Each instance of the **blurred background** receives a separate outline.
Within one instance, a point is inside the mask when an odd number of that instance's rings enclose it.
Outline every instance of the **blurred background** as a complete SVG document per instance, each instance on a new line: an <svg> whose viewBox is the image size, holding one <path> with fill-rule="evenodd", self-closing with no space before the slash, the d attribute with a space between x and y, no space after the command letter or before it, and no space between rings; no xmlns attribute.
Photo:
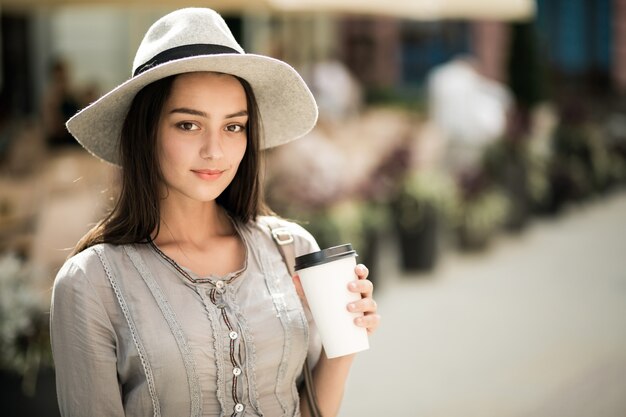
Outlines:
<svg viewBox="0 0 626 417"><path fill-rule="evenodd" d="M302 222L324 247L352 241L376 285L383 326L372 338L372 349L359 355L350 379L341 416L626 416L626 0L197 0L1 0L0 7L0 379L3 416L56 416L54 372L49 349L48 316L51 282L73 245L111 206L118 174L115 168L90 156L68 134L63 124L71 115L129 77L132 59L146 29L161 15L181 6L209 6L221 12L246 51L278 57L294 66L311 86L320 107L320 124L304 139L268 152L265 180L268 203L280 215Z"/></svg>

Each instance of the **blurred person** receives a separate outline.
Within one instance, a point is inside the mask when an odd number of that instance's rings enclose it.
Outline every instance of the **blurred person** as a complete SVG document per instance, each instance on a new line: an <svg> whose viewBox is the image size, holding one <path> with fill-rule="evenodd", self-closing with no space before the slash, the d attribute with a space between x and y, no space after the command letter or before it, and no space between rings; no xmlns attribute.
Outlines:
<svg viewBox="0 0 626 417"><path fill-rule="evenodd" d="M347 119L357 115L360 110L362 103L362 91L358 83L343 63L335 59L336 60L326 60L318 62L313 66L311 77L311 81L312 89L319 107L320 118L321 122L342 123Z"/></svg>
<svg viewBox="0 0 626 417"><path fill-rule="evenodd" d="M427 85L429 100L429 109L432 119L443 135L446 141L446 163L451 170L456 173L471 171L477 167L485 147L501 137L505 132L507 121L507 114L511 101L510 94L506 87L495 81L482 76L476 69L473 60L467 57L460 57L434 68L427 77Z"/></svg>
<svg viewBox="0 0 626 417"><path fill-rule="evenodd" d="M69 120L68 129L85 148L101 159L121 166L121 191L115 208L79 242L55 279L51 311L51 340L57 375L57 391L62 415L135 416L158 415L311 416L305 393L297 390L307 356L313 369L313 385L323 416L337 416L354 354L328 360L323 351L297 276L290 277L267 224L277 222L293 237L296 256L320 249L312 236L300 226L273 216L262 201L259 175L260 151L305 135L314 125L318 114L314 98L296 71L280 60L244 53L219 14L209 9L192 8L175 11L158 20L148 31L136 54L132 77ZM355 271L358 279L349 284L350 291L361 294L361 299L346 308L363 314L355 323L372 333L380 324L366 266L358 265Z"/></svg>
<svg viewBox="0 0 626 417"><path fill-rule="evenodd" d="M61 59L56 59L52 64L50 68L49 79L49 83L43 98L41 111L47 144L52 147L67 145L76 145L76 142L72 136L65 127L65 122L79 110L79 101L71 90L70 75L68 63Z"/></svg>

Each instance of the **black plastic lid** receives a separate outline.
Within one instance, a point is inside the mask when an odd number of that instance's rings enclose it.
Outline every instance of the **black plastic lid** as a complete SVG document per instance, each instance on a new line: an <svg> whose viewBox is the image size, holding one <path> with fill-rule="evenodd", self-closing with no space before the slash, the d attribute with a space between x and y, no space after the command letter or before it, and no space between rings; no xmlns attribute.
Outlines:
<svg viewBox="0 0 626 417"><path fill-rule="evenodd" d="M295 262L295 269L296 271L318 265L330 262L339 259L352 256L358 256L355 250L353 249L351 244L344 244L319 251L296 257Z"/></svg>

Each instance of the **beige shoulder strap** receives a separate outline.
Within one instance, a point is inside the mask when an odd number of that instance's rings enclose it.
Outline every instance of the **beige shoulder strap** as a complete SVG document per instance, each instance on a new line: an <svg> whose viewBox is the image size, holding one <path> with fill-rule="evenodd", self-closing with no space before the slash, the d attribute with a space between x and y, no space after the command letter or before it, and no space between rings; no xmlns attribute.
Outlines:
<svg viewBox="0 0 626 417"><path fill-rule="evenodd" d="M275 221L267 219L267 224L270 230L271 235L278 248L292 278L295 274L295 255L294 240L293 236L287 228L280 225ZM318 404L315 391L313 385L313 379L311 371L309 367L307 358L303 367L303 370L307 400L312 417L322 417Z"/></svg>
<svg viewBox="0 0 626 417"><path fill-rule="evenodd" d="M295 257L294 238L288 229L276 223L272 224L271 220L268 223L272 237L280 252L291 276L295 276Z"/></svg>

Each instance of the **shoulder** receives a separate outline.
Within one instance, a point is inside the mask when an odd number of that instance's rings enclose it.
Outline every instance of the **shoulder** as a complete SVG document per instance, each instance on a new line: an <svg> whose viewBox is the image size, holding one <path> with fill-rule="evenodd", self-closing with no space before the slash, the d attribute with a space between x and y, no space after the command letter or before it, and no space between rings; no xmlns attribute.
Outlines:
<svg viewBox="0 0 626 417"><path fill-rule="evenodd" d="M68 259L59 270L54 281L54 290L58 291L62 289L66 289L92 286L98 280L105 277L106 273L102 261L102 257L114 256L122 248L109 244L99 244L90 247L75 255Z"/></svg>
<svg viewBox="0 0 626 417"><path fill-rule="evenodd" d="M295 250L297 255L313 252L319 250L319 247L314 237L302 226L294 222L275 216L259 216L256 221L252 223L256 228L262 231L262 233L266 235L268 239L272 239L271 232L272 229L280 228L284 228L287 232L293 236L294 240Z"/></svg>
<svg viewBox="0 0 626 417"><path fill-rule="evenodd" d="M110 245L97 245L88 248L68 259L57 273L52 290L52 296L50 308L50 321L51 337L55 358L64 356L60 352L80 345L81 354L94 348L90 343L98 337L105 335L111 339L115 337L109 314L108 306L114 305L108 302L112 296L112 290L99 255L101 250L108 250Z"/></svg>

